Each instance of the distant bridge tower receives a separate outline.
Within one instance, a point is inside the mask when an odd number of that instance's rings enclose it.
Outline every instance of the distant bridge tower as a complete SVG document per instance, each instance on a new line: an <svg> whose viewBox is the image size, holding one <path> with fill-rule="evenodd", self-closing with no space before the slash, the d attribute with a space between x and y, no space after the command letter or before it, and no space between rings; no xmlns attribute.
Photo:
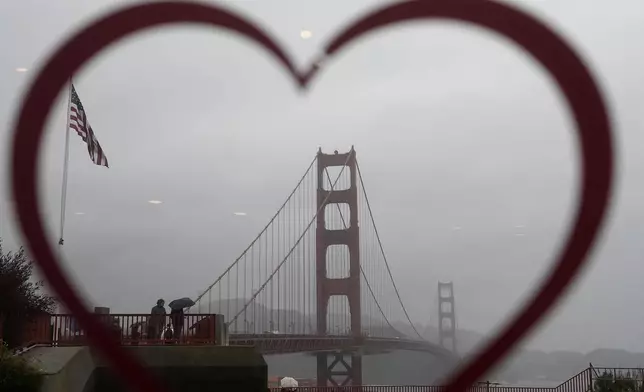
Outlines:
<svg viewBox="0 0 644 392"><path fill-rule="evenodd" d="M318 210L316 236L316 275L317 297L317 335L327 335L328 304L331 296L345 296L348 301L351 323L351 334L359 340L362 331L361 320L359 232L358 218L356 154L353 148L347 153L323 154L320 148L317 155L317 204ZM338 352L331 354L317 353L317 386L362 385L362 357L357 353ZM327 277L327 249L333 245L343 245L348 247L349 257L349 277L335 279ZM326 229L326 208L337 208L336 203L348 203L350 214L348 228L337 230ZM325 168L346 166L343 170L348 170L350 175L350 188L342 190L323 189L326 175ZM338 369L340 365L345 369Z"/></svg>
<svg viewBox="0 0 644 392"><path fill-rule="evenodd" d="M456 328L455 311L454 296L453 283L451 282L446 283L438 282L438 295L439 337L439 341L441 346L450 350L454 353L456 353Z"/></svg>

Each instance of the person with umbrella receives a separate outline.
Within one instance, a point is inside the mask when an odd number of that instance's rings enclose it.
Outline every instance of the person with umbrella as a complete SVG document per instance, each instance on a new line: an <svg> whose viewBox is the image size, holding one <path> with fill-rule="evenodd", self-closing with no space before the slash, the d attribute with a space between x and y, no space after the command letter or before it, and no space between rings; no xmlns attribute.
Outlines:
<svg viewBox="0 0 644 392"><path fill-rule="evenodd" d="M174 339L179 339L180 338L184 323L184 308L191 307L196 303L189 298L185 297L180 299L175 300L169 303L169 306L171 310L170 316L171 318L174 331Z"/></svg>

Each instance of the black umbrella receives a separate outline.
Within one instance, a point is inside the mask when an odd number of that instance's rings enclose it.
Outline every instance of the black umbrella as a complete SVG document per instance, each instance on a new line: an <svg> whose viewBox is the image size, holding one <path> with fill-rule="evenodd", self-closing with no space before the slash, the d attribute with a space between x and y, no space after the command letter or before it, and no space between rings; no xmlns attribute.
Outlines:
<svg viewBox="0 0 644 392"><path fill-rule="evenodd" d="M195 303L193 300L187 297L183 297L185 298L177 299L172 301L167 305L173 310L177 310L193 306Z"/></svg>

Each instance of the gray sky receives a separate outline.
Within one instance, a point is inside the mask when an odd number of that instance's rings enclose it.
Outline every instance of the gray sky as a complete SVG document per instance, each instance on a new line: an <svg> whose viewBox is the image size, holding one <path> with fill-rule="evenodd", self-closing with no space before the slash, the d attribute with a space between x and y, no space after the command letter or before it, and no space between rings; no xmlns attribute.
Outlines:
<svg viewBox="0 0 644 392"><path fill-rule="evenodd" d="M436 312L435 284L438 279L455 281L459 326L488 334L517 307L551 260L570 221L577 191L578 167L571 122L551 81L523 52L488 32L444 22L427 25L414 24L369 36L334 59L305 98L299 95L275 61L253 45L220 31L183 27L144 33L99 56L74 78L92 125L111 163L110 170L92 165L81 140L72 135L65 253L67 266L90 300L122 312L146 311L161 294L167 298L189 295L209 283L235 258L286 197L320 145L328 152L355 145L383 241L413 320L424 323ZM644 34L644 3L640 0L590 0L512 2L546 19L564 33L591 65L609 99L617 133L619 175L611 218L588 273L557 313L529 343L533 347L587 351L601 346L644 351L642 296L644 220L641 147L644 143L644 56L640 39ZM8 136L17 100L45 55L63 37L109 7L126 2L100 0L0 1L0 122L2 156L8 154ZM226 6L249 15L276 36L300 64L306 64L337 28L375 4L377 0L327 1L225 1ZM53 242L57 236L66 101L63 95L50 121L41 175L42 195ZM0 230L9 247L21 242L7 209L6 164L2 173L3 201ZM313 31L312 39L300 39L301 28ZM156 207L147 203L151 198L165 201ZM244 219L231 214L239 210L249 213ZM30 68L26 73L15 72L16 67Z"/></svg>

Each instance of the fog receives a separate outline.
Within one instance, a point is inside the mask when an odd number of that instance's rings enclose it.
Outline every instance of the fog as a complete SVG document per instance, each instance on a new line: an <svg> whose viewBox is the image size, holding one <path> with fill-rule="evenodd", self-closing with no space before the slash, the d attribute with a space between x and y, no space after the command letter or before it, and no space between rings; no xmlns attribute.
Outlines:
<svg viewBox="0 0 644 392"><path fill-rule="evenodd" d="M320 147L327 153L355 147L384 246L403 299L414 323L436 323L436 282L454 281L459 327L489 335L525 300L556 254L569 227L578 192L579 168L573 122L553 81L524 51L488 31L453 22L413 23L369 35L330 61L305 95L300 93L275 59L254 44L227 32L181 25L138 34L92 60L73 79L91 124L110 162L110 168L93 165L81 138L71 135L64 255L64 264L88 302L120 312L145 312L160 298L192 296L212 282L239 255L287 196ZM644 243L643 181L644 103L644 2L639 0L601 1L511 1L514 5L538 16L562 33L588 63L607 97L615 129L618 155L618 175L609 218L592 256L592 263L560 308L525 345L545 350L589 351L599 347L644 351L644 313L641 309ZM3 158L0 235L9 249L24 243L14 218L8 184L11 126L23 92L57 43L105 11L127 3L113 0L0 1L0 154ZM222 1L221 5L248 16L278 39L303 67L340 28L382 2L362 0L343 2L287 0ZM62 91L49 122L40 165L41 201L53 245L58 239L67 97ZM302 39L301 30L311 31L311 38Z"/></svg>

